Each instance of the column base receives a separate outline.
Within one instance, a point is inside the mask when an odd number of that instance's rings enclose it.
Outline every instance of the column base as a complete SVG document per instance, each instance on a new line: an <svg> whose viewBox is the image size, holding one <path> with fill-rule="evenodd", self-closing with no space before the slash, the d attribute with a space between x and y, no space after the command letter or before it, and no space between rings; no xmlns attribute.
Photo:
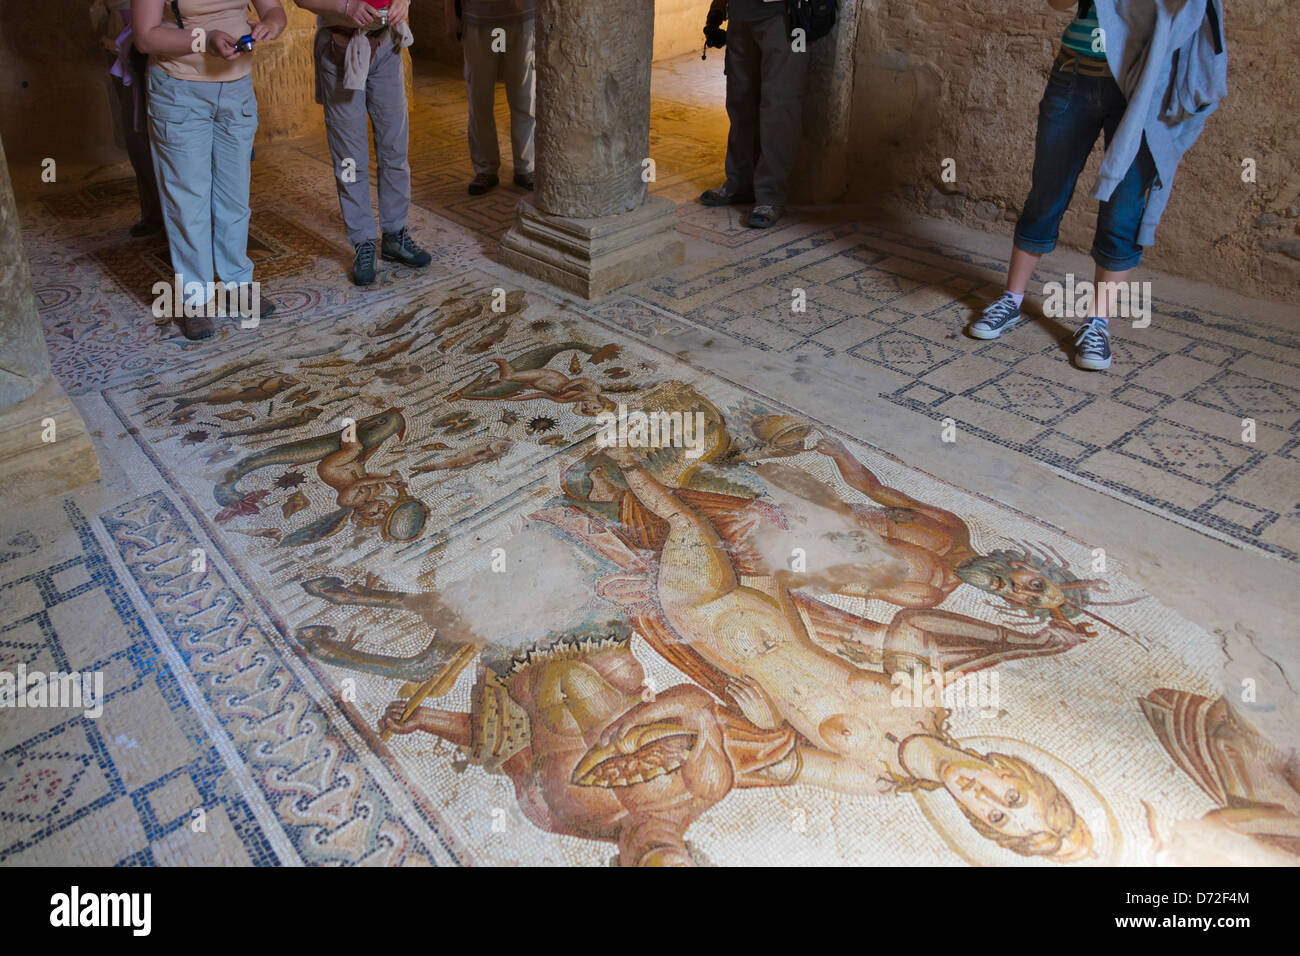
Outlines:
<svg viewBox="0 0 1300 956"><path fill-rule="evenodd" d="M684 261L684 243L676 231L675 204L666 198L650 196L640 208L628 213L592 219L567 218L542 213L526 198L519 203L517 222L499 244L500 263L589 299L599 297L614 289L677 267Z"/></svg>
<svg viewBox="0 0 1300 956"><path fill-rule="evenodd" d="M0 409L0 500L11 518L15 517L13 509L59 495L100 478L98 458L81 416L60 385L52 379L25 400ZM46 442L42 439L46 419L54 419L54 442Z"/></svg>

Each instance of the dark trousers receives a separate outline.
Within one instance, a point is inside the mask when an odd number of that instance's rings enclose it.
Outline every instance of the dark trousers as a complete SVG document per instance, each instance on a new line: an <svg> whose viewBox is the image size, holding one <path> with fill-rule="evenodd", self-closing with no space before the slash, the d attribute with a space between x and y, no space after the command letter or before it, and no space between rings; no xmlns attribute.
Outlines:
<svg viewBox="0 0 1300 956"><path fill-rule="evenodd" d="M128 87L115 77L112 82L119 109L119 119L125 147L136 178L142 221L160 225L163 220L148 131L147 106L147 56L132 47L130 57L133 85ZM139 99L139 129L136 128L137 111L137 95Z"/></svg>
<svg viewBox="0 0 1300 956"><path fill-rule="evenodd" d="M1040 104L1032 186L1014 233L1016 248L1041 255L1054 250L1060 223L1074 193L1076 183L1100 134L1108 147L1128 104L1116 81L1110 75L1088 76L1058 62L1053 68ZM1124 271L1138 266L1144 249L1136 243L1149 191L1157 172L1145 140L1127 173L1109 200L1100 202L1092 251L1093 260L1105 270Z"/></svg>
<svg viewBox="0 0 1300 956"><path fill-rule="evenodd" d="M726 157L727 186L734 192L754 191L756 204L784 205L801 133L801 108L807 73L808 54L792 52L784 14L756 20L729 21L724 62L727 80L726 104L730 125Z"/></svg>

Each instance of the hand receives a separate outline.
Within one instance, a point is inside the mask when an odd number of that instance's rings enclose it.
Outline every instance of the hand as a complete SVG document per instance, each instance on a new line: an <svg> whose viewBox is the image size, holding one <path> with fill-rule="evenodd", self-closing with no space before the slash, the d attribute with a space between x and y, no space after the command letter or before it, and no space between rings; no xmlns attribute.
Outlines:
<svg viewBox="0 0 1300 956"><path fill-rule="evenodd" d="M278 7L256 22L249 22L249 32L256 43L272 41L278 38L287 26L287 19L283 9Z"/></svg>
<svg viewBox="0 0 1300 956"><path fill-rule="evenodd" d="M418 710L408 718L402 719L408 701L402 700L397 700L390 703L381 717L379 723L379 732L403 735L420 730Z"/></svg>
<svg viewBox="0 0 1300 956"><path fill-rule="evenodd" d="M822 437L814 445L814 450L830 457L846 453L846 449L842 442L837 439L826 437Z"/></svg>
<svg viewBox="0 0 1300 956"><path fill-rule="evenodd" d="M398 26L406 20L409 12L409 0L392 0L388 8L388 26Z"/></svg>
<svg viewBox="0 0 1300 956"><path fill-rule="evenodd" d="M232 61L243 54L236 49L237 39L222 31L215 30L207 32L207 50L227 60Z"/></svg>
<svg viewBox="0 0 1300 956"><path fill-rule="evenodd" d="M343 17L359 28L364 28L380 20L377 11L363 0L343 0Z"/></svg>
<svg viewBox="0 0 1300 956"><path fill-rule="evenodd" d="M727 682L726 689L727 696L734 702L746 719L759 728L769 730L776 729L780 724L781 720L774 703L759 683L749 676L743 676L738 679L732 679Z"/></svg>

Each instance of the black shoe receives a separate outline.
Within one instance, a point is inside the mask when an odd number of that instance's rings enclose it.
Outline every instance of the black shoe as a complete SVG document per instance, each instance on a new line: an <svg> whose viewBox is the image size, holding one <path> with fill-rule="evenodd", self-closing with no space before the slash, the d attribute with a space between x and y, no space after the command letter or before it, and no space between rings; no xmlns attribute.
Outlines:
<svg viewBox="0 0 1300 956"><path fill-rule="evenodd" d="M724 185L716 189L708 190L701 194L700 201L703 205L713 207L752 203L755 199L752 190L744 190L734 191L725 183Z"/></svg>
<svg viewBox="0 0 1300 956"><path fill-rule="evenodd" d="M192 316L182 315L178 321L185 337L190 340L202 340L212 337L215 333L215 327L211 317L204 315L196 315Z"/></svg>
<svg viewBox="0 0 1300 956"><path fill-rule="evenodd" d="M160 220L155 221L151 220L142 220L130 227L129 234L135 238L141 238L154 235L163 230L163 222Z"/></svg>
<svg viewBox="0 0 1300 956"><path fill-rule="evenodd" d="M535 187L534 175L531 173L527 174L514 174L513 181L515 185L527 191L533 191Z"/></svg>
<svg viewBox="0 0 1300 956"><path fill-rule="evenodd" d="M382 239L382 259L400 262L409 266L422 268L429 265L432 260L431 255L416 244L410 237L407 228L403 229L396 233L384 233Z"/></svg>
<svg viewBox="0 0 1300 956"><path fill-rule="evenodd" d="M353 273L354 284L361 286L373 284L376 277L377 242L373 239L368 239L356 245L355 250Z"/></svg>
<svg viewBox="0 0 1300 956"><path fill-rule="evenodd" d="M467 188L469 195L474 196L482 195L499 184L499 179L497 175L493 173L478 173L470 183Z"/></svg>

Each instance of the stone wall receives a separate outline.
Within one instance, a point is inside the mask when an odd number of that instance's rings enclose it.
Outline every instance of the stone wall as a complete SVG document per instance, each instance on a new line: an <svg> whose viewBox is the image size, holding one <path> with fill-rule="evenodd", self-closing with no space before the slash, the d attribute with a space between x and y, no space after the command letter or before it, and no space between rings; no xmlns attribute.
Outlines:
<svg viewBox="0 0 1300 956"><path fill-rule="evenodd" d="M909 211L947 218L1008 236L1029 185L1038 102L1062 30L1071 15L1051 10L1045 0L859 0L852 59L845 62L841 81L852 86L851 124L844 145L853 174L843 197L855 201L886 200ZM1256 295L1300 300L1300 137L1296 134L1300 103L1300 73L1295 66L1300 27L1293 0L1234 0L1225 12L1230 68L1229 95L1181 166L1169 205L1145 265ZM1085 250L1090 246L1097 202L1088 196L1102 152L1096 149L1061 232L1062 243ZM946 156L956 160L957 182L940 182L941 163ZM1257 183L1242 183L1242 159L1257 161Z"/></svg>
<svg viewBox="0 0 1300 956"><path fill-rule="evenodd" d="M703 26L710 4L709 0L654 0L655 7L653 57L655 61L694 52L698 58L703 48Z"/></svg>
<svg viewBox="0 0 1300 956"><path fill-rule="evenodd" d="M36 181L31 172L47 157L55 158L59 170L87 171L126 161L116 126L108 69L113 59L92 29L86 0L47 0L38 4L20 4L9 10L0 34L0 129L20 193ZM311 42L315 18L284 0L290 26L276 42L257 46L254 77L259 103L259 144L322 131L321 109L315 104L311 62Z"/></svg>

